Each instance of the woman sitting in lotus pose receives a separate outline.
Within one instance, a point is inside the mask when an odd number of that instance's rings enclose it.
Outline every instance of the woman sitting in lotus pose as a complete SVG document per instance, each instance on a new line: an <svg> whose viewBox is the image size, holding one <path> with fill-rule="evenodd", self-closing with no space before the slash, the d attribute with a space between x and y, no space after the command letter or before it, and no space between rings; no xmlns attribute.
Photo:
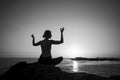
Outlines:
<svg viewBox="0 0 120 80"><path fill-rule="evenodd" d="M64 42L63 35L64 28L60 28L61 35L61 39L59 41L51 40L49 39L53 36L52 35L50 30L46 30L43 35L43 37L44 39L36 43L35 42L35 38L33 34L30 36L33 38L32 42L33 46L39 46L40 44L42 52L42 53L39 59L38 58L38 62L42 64L55 65L60 63L63 59L63 57L53 58L52 59L51 52L51 46L54 44L60 44Z"/></svg>

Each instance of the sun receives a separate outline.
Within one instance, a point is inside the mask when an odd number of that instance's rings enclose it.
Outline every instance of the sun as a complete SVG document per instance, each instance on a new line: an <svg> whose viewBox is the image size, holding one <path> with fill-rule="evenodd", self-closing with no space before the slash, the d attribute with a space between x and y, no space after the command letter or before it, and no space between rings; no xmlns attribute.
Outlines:
<svg viewBox="0 0 120 80"><path fill-rule="evenodd" d="M79 48L77 45L74 45L69 48L69 52L71 57L78 57L80 53Z"/></svg>

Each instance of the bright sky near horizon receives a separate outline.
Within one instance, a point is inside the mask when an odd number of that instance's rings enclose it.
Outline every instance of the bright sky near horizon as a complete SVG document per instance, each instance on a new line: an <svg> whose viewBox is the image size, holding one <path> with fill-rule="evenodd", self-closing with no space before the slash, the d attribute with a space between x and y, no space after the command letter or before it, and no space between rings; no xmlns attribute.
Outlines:
<svg viewBox="0 0 120 80"><path fill-rule="evenodd" d="M75 57L79 56L84 57L120 57L120 14L120 4L119 0L0 0L0 11L1 9L0 18L0 57L39 57L41 53L41 49L39 46L37 47L32 46L32 41L31 34L35 34L36 42L43 39L42 36L44 32L44 31L48 29L52 31L52 39L59 40L60 38L60 32L59 28L64 27L65 27L64 36L64 43L60 45L53 45L52 48L52 53L53 57L63 56L64 57Z"/></svg>

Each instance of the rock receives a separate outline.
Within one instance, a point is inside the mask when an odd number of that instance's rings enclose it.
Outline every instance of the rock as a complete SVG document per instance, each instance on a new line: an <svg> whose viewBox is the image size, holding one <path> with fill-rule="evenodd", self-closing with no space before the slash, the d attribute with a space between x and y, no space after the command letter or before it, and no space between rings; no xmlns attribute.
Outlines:
<svg viewBox="0 0 120 80"><path fill-rule="evenodd" d="M114 76L110 76L109 79L112 80L120 80L120 76L118 75Z"/></svg>
<svg viewBox="0 0 120 80"><path fill-rule="evenodd" d="M97 75L84 73L68 73L63 71L58 67L48 65L44 65L36 62L37 63L28 63L24 62L20 62L14 65L6 72L2 75L0 76L0 80L119 80L117 79L112 77L106 78L108 77L101 77Z"/></svg>

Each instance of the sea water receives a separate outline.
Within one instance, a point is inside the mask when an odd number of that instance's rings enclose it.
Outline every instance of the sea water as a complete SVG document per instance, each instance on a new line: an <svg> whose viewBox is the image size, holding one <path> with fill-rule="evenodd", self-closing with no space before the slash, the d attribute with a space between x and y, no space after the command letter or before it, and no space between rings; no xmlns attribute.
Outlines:
<svg viewBox="0 0 120 80"><path fill-rule="evenodd" d="M56 66L61 68L61 70L72 73L85 72L85 73L96 74L100 76L104 76L108 77L112 75L120 75L120 62L118 61L77 61L68 59L64 59L59 65ZM27 61L25 62L30 63L37 62L37 58L0 58L0 75L7 71L11 66L17 63L23 61Z"/></svg>
<svg viewBox="0 0 120 80"><path fill-rule="evenodd" d="M120 75L120 61L88 61L82 60L84 61L78 61L67 59L60 64L57 66L60 66L62 70L66 71L67 72L83 72L91 74L96 74L100 76L104 76L107 77L115 75Z"/></svg>

